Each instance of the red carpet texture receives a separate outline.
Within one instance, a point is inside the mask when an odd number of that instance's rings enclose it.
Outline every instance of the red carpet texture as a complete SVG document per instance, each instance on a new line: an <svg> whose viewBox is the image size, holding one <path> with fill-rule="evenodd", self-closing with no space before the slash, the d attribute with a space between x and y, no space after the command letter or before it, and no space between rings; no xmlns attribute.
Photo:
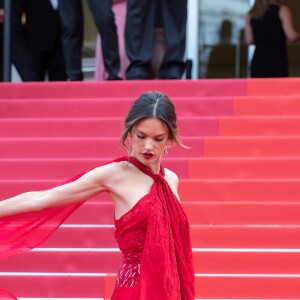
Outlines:
<svg viewBox="0 0 300 300"><path fill-rule="evenodd" d="M159 81L27 83L0 84L0 199L26 191L51 187L73 176L126 153L118 144L124 118L131 104L143 91L156 90L166 93L174 102L177 110L179 129L183 141L191 149L171 148L163 161L164 165L175 171L180 177L179 191L183 206L190 220L195 266L197 299L300 299L300 78L268 79ZM108 299L113 288L115 275L120 263L120 253L114 240L113 211L112 204L106 195L90 200L71 216L62 227L41 246L25 254L0 261L0 289L7 290L21 299L51 298L88 299Z"/></svg>

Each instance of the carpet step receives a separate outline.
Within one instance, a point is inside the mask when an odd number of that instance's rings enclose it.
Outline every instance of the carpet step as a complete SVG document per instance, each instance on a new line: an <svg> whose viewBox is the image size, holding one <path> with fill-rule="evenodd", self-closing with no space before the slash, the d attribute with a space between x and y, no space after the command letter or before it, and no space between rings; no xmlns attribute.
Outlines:
<svg viewBox="0 0 300 300"><path fill-rule="evenodd" d="M0 117L5 119L16 118L95 118L114 117L125 118L130 107L134 99L126 97L118 98L97 98L67 99L63 98L57 99L50 98L42 99L4 99L0 101ZM184 117L215 116L232 115L233 109L233 98L224 96L222 97L186 97L182 98L176 97L172 100L176 107L178 118Z"/></svg>
<svg viewBox="0 0 300 300"><path fill-rule="evenodd" d="M209 157L241 157L245 156L249 157L295 157L299 156L300 142L300 137L290 137L286 136L282 137L275 137L258 136L254 137L207 137L204 142L204 156Z"/></svg>
<svg viewBox="0 0 300 300"><path fill-rule="evenodd" d="M296 116L300 115L300 95L287 96L278 94L271 97L269 96L266 97L262 96L235 97L234 104L234 115L237 116Z"/></svg>
<svg viewBox="0 0 300 300"><path fill-rule="evenodd" d="M221 248L225 251L230 251L231 248L238 249L254 249L258 250L271 249L293 250L298 251L300 245L299 238L300 230L299 226L291 225L293 226L283 226L280 224L275 224L271 226L256 225L252 226L251 225L239 226L231 225L233 226L216 226L212 225L208 226L198 227L198 230L192 230L191 233L193 247L206 248Z"/></svg>
<svg viewBox="0 0 300 300"><path fill-rule="evenodd" d="M300 202L289 202L285 201L272 203L271 201L265 202L227 202L188 202L182 198L182 205L189 219L191 225L241 225L248 226L278 225L287 226L300 225ZM98 201L91 200L85 203L74 213L66 220L65 224L92 224L96 225L103 224L114 224L114 217L113 205L111 201L104 199L100 199L106 195L100 196Z"/></svg>
<svg viewBox="0 0 300 300"><path fill-rule="evenodd" d="M296 202L289 202L284 199L279 202L275 202L269 201L265 202L253 201L246 202L238 201L233 202L221 201L196 201L190 202L185 199L181 199L183 208L188 216L191 225L224 225L259 226L278 225L287 226L300 225L300 202L298 198ZM101 195L98 200L90 200L85 203L73 214L67 219L66 224L96 225L97 224L114 224L113 218L113 206L112 201L103 199L107 197Z"/></svg>
<svg viewBox="0 0 300 300"><path fill-rule="evenodd" d="M178 117L179 132L190 149L170 148L168 157L164 157L165 165L176 172L180 178L179 192L183 207L190 221L196 273L196 298L201 299L279 299L300 299L300 221L299 217L300 209L300 98L298 78L282 79L203 80L145 81L91 82L0 84L0 181L1 199L29 190L38 190L52 187L80 172L87 170L119 156L126 155L126 151L118 146L123 120L131 104L143 91L160 90L169 95L175 104ZM115 275L120 263L120 255L114 237L114 217L113 204L106 193L86 202L39 248L24 254L0 261L0 288L7 289L19 298L109 298L114 285Z"/></svg>
<svg viewBox="0 0 300 300"><path fill-rule="evenodd" d="M300 211L300 205L299 196L294 202L290 202L284 198L280 201L272 201L268 200L264 202L256 200L252 202L241 200L231 202L222 200L217 201L213 200L206 202L193 200L192 202L185 198L181 197L183 209L185 210L191 225L245 225L253 226L270 225L300 225L300 221L299 217ZM91 199L84 204L65 221L65 224L78 224L89 225L114 224L114 212L113 205L107 194L102 194L92 199ZM1 199L14 196L15 187L10 190L10 195ZM39 190L39 188L25 189L22 191ZM49 186L44 187L49 189Z"/></svg>
<svg viewBox="0 0 300 300"><path fill-rule="evenodd" d="M274 81L274 78L263 78L265 79L259 78L252 78L247 80L247 95L258 96L276 96L281 95L285 97L291 95L299 95L299 78L276 78Z"/></svg>
<svg viewBox="0 0 300 300"><path fill-rule="evenodd" d="M77 249L57 251L47 251L47 249L39 249L40 251L31 251L23 255L17 257L13 257L0 261L1 272L29 272L52 273L67 273L71 272L78 273L113 273L117 271L121 262L121 254L120 252L103 249L96 251L92 249ZM276 252L268 251L258 252L249 250L241 251L238 248L233 251L219 251L200 249L200 251L194 251L193 256L195 269L195 273L206 274L216 274L220 273L229 274L237 274L241 273L252 274L299 274L300 266L300 252L289 252L284 250Z"/></svg>
<svg viewBox="0 0 300 300"><path fill-rule="evenodd" d="M121 134L124 119L117 117L103 117L101 118L10 118L0 120L0 124L1 128L7 128L0 132L0 137L44 137L75 137L86 136L117 137ZM291 136L300 134L300 118L296 117L236 117L232 118L224 117L220 118L220 126L216 117L182 117L177 121L181 136L191 136L214 135L220 134L222 136L282 136L286 135Z"/></svg>
<svg viewBox="0 0 300 300"><path fill-rule="evenodd" d="M278 225L287 226L300 225L299 213L300 209L300 205L299 201L295 202L288 202L284 200L281 202L234 202L189 202L182 200L182 205L189 218L191 225L238 225L247 226ZM97 201L91 199L84 204L66 220L65 224L74 225L72 224L89 225L110 225L114 224L114 212L112 203L106 195L101 195Z"/></svg>
<svg viewBox="0 0 300 300"><path fill-rule="evenodd" d="M257 179L300 179L300 157L228 157L224 158L220 157L202 157L197 158L189 158L189 179Z"/></svg>
<svg viewBox="0 0 300 300"><path fill-rule="evenodd" d="M141 93L151 90L161 91L172 97L187 97L187 95L200 96L242 96L246 95L253 96L276 96L281 95L286 96L299 94L299 78L288 78L266 79L223 79L179 80L155 80L108 82L104 81L67 82L27 82L21 85L18 83L1 83L1 99L24 98L33 97L31 98L42 99L46 97L55 98L71 98L77 98L88 97L93 98L108 97L112 98L117 97L124 98L125 96L135 98Z"/></svg>
<svg viewBox="0 0 300 300"><path fill-rule="evenodd" d="M40 273L31 275L26 273L24 274L15 274L11 276L0 275L1 288L8 291L13 294L18 298L30 298L28 299L37 298L69 298L73 299L80 298L98 298L106 296L109 297L113 289L114 279L110 275L96 273L82 274L77 275L73 273L63 274L46 274L44 275ZM109 286L109 293L107 290L107 282Z"/></svg>
<svg viewBox="0 0 300 300"><path fill-rule="evenodd" d="M25 83L21 85L17 83L1 83L1 92L0 99L24 99L33 98L37 99L50 98L62 98L66 99L71 98L94 98L98 99L103 98L123 98L130 97L133 101L142 93L152 90L164 92L170 97L181 97L185 98L189 96L230 96L245 95L247 87L249 84L247 80L225 79L207 80L141 80L113 82L101 81L67 82L39 82ZM278 81L275 87L279 90L282 89L282 84ZM252 87L252 92L256 89Z"/></svg>
<svg viewBox="0 0 300 300"><path fill-rule="evenodd" d="M118 148L119 142L119 138L22 138L9 138L0 140L0 152L1 158L50 158L57 157L55 158L94 157L116 157L124 155L124 150L120 147ZM241 156L264 157L271 156L287 157L291 156L296 157L299 155L300 143L300 137L253 137L249 138L239 137L208 137L203 141L202 137L187 137L182 140L184 144L190 147L190 149L186 149L179 147L170 148L169 151L173 156L196 157L202 156L204 151L205 156L209 157L216 156L230 157L237 156Z"/></svg>
<svg viewBox="0 0 300 300"><path fill-rule="evenodd" d="M0 119L0 128L5 128L5 130L0 131L0 138L18 137L22 138L33 137L31 138L44 137L50 138L55 137L62 137L66 138L73 137L119 137L123 130L123 118L118 118L105 117L101 118L18 118ZM219 131L218 126L218 119L215 117L183 117L178 120L178 126L181 137L194 136L217 135Z"/></svg>
<svg viewBox="0 0 300 300"><path fill-rule="evenodd" d="M300 180L215 180L188 180L182 179L180 183L179 193L182 201L186 201L190 202L197 201L224 201L229 202L233 201L242 202L249 201L258 202L271 201L269 202L293 201L298 202L300 198ZM1 199L26 191L47 189L62 183L63 182L54 180L44 181L32 180L22 181L0 180ZM107 199L106 193L100 195L105 199Z"/></svg>
<svg viewBox="0 0 300 300"><path fill-rule="evenodd" d="M295 224L289 226L281 224L267 225L260 224L256 225L217 225L209 223L205 225L191 225L192 246L195 248L220 248L230 250L230 248L235 248L244 249L248 248L255 249L261 248L266 249L300 249L300 242L298 237L300 233L300 226ZM39 247L46 248L118 248L117 244L114 237L114 225L101 225L104 227L93 227L76 225L68 226L60 228L48 239ZM199 223L203 222L200 218Z"/></svg>
<svg viewBox="0 0 300 300"><path fill-rule="evenodd" d="M196 277L196 298L205 299L255 299L259 300L266 299L278 300L293 299L299 299L299 287L300 281L299 277L287 276L278 274L277 276L266 276L265 274L254 276L239 274L228 276L221 274L212 275L200 275ZM17 275L12 277L6 276L1 276L1 287L9 291L14 294L19 298L24 297L34 298L38 297L43 298L90 298L109 297L113 289L114 276L110 275L94 273L90 275L86 274L79 275L61 274L57 274L41 276L40 274L27 275ZM22 284L14 284L17 282L22 282Z"/></svg>
<svg viewBox="0 0 300 300"><path fill-rule="evenodd" d="M299 276L291 277L293 276L274 276L266 274L254 276L250 276L242 274L239 274L231 276L221 274L214 276L207 276L201 277L197 280L196 295L201 299L222 299L226 300L231 299L255 299L259 300L268 299L276 300L299 299L300 293L299 289L300 281Z"/></svg>
<svg viewBox="0 0 300 300"><path fill-rule="evenodd" d="M220 135L223 136L300 136L300 116L278 116L274 117L268 116L261 117L257 116L251 117L220 117ZM299 100L300 103L300 97Z"/></svg>
<svg viewBox="0 0 300 300"><path fill-rule="evenodd" d="M59 180L63 181L68 179L79 173L87 171L111 161L117 157L108 157L106 158L86 158L44 159L45 158L37 159L12 159L0 159L0 180L30 180L34 179L41 180ZM170 169L177 173L180 178L188 178L188 158L180 157L176 158L168 155L163 158L162 162L165 167Z"/></svg>
<svg viewBox="0 0 300 300"><path fill-rule="evenodd" d="M201 201L189 202L182 198L182 205L192 225L227 225L256 226L283 225L287 226L300 225L300 221L299 217L300 213L300 202L298 198L295 202L289 202L284 198L280 201L277 202L268 200L267 202L251 201L246 202L240 201L228 202L230 201ZM85 209L89 210L88 206L90 205L87 201Z"/></svg>
<svg viewBox="0 0 300 300"><path fill-rule="evenodd" d="M242 225L246 226L273 225L300 225L299 212L300 214L300 203L298 199L296 202L288 202L284 199L280 202L274 202L270 201L266 202L244 202L240 201L232 202L227 202L223 201L219 202L209 201L211 202L199 201L189 202L182 198L182 205L192 225ZM97 201L91 199L82 205L78 211L71 215L67 222L69 224L113 224L113 205L110 200L106 201L104 195L101 195Z"/></svg>
<svg viewBox="0 0 300 300"><path fill-rule="evenodd" d="M127 155L126 151L119 144L119 138L26 138L8 138L0 140L0 156L2 159L7 158L78 158L82 157L87 158L91 157L94 158L99 157L106 158L117 157ZM170 154L174 157L201 156L203 155L203 138L199 137L187 137L182 140L182 142L191 148L187 149L177 146L169 149Z"/></svg>

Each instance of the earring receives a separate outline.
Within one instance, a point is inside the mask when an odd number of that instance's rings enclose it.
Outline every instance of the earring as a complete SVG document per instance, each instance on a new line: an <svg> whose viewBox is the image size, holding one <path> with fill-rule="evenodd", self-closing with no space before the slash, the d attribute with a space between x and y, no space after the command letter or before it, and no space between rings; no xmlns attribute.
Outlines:
<svg viewBox="0 0 300 300"><path fill-rule="evenodd" d="M167 147L166 147L163 153L165 154L163 155L167 155L168 153Z"/></svg>

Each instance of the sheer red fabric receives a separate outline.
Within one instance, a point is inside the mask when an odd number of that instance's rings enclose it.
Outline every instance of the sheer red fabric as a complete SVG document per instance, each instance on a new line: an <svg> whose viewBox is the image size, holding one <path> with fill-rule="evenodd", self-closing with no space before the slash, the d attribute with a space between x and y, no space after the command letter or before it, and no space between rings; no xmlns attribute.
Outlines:
<svg viewBox="0 0 300 300"><path fill-rule="evenodd" d="M15 296L10 293L8 293L8 292L1 289L0 290L0 299L3 300L18 300Z"/></svg>
<svg viewBox="0 0 300 300"><path fill-rule="evenodd" d="M179 202L164 178L164 170L162 166L159 174L154 174L151 170L134 158L123 157L113 161L116 162L128 160L143 172L154 179L150 193L145 196L128 212L115 222L116 229L115 236L123 255L123 261L118 276L115 289L111 300L150 300L157 299L180 300L194 300L194 271L188 220ZM0 259L13 255L24 252L38 246L58 228L70 214L74 212L82 203L54 208L40 212L36 212L7 217L0 219ZM80 174L67 182L73 181L84 174Z"/></svg>
<svg viewBox="0 0 300 300"><path fill-rule="evenodd" d="M20 214L2 218L0 218L0 259L1 259L20 253L22 253L38 246L44 241L63 223L66 218L82 205L82 203L77 203L66 206L47 209L43 211ZM82 176L85 173L77 175L62 184L64 184L75 180Z"/></svg>

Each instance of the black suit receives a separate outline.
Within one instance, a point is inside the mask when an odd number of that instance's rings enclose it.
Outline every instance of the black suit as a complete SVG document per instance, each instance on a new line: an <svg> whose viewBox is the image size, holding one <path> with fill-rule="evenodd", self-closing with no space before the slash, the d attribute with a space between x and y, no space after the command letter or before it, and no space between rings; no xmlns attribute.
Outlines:
<svg viewBox="0 0 300 300"><path fill-rule="evenodd" d="M11 3L11 58L12 62L15 66L20 76L23 81L34 81L38 80L37 68L27 42L24 30L24 27L21 21L25 3L25 0L12 0Z"/></svg>
<svg viewBox="0 0 300 300"><path fill-rule="evenodd" d="M41 81L45 80L47 73L49 81L61 81L67 79L66 75L63 52L62 49L61 38L60 17L59 19L58 11L53 8L49 0L26 0L25 10L26 16L26 24L25 29L28 43L38 69L38 80Z"/></svg>
<svg viewBox="0 0 300 300"><path fill-rule="evenodd" d="M81 61L81 52L83 40L83 16L81 0L59 0L59 12L61 19L63 34L63 39L62 37L67 73L69 80L82 80ZM114 14L112 10L112 0L88 0L88 2L101 38L102 51L105 68L108 74L108 79L117 79L120 67L117 31L114 18Z"/></svg>
<svg viewBox="0 0 300 300"><path fill-rule="evenodd" d="M185 64L184 60L186 36L187 6L187 0L127 0L127 13L125 33L125 42L127 55L130 61L126 74L127 79L149 79L151 61L153 54L153 43L154 29L156 25L156 21L162 22L162 26L165 34L165 54L159 72L160 79L177 79L181 78L185 69ZM161 16L161 20L156 20L157 13Z"/></svg>

